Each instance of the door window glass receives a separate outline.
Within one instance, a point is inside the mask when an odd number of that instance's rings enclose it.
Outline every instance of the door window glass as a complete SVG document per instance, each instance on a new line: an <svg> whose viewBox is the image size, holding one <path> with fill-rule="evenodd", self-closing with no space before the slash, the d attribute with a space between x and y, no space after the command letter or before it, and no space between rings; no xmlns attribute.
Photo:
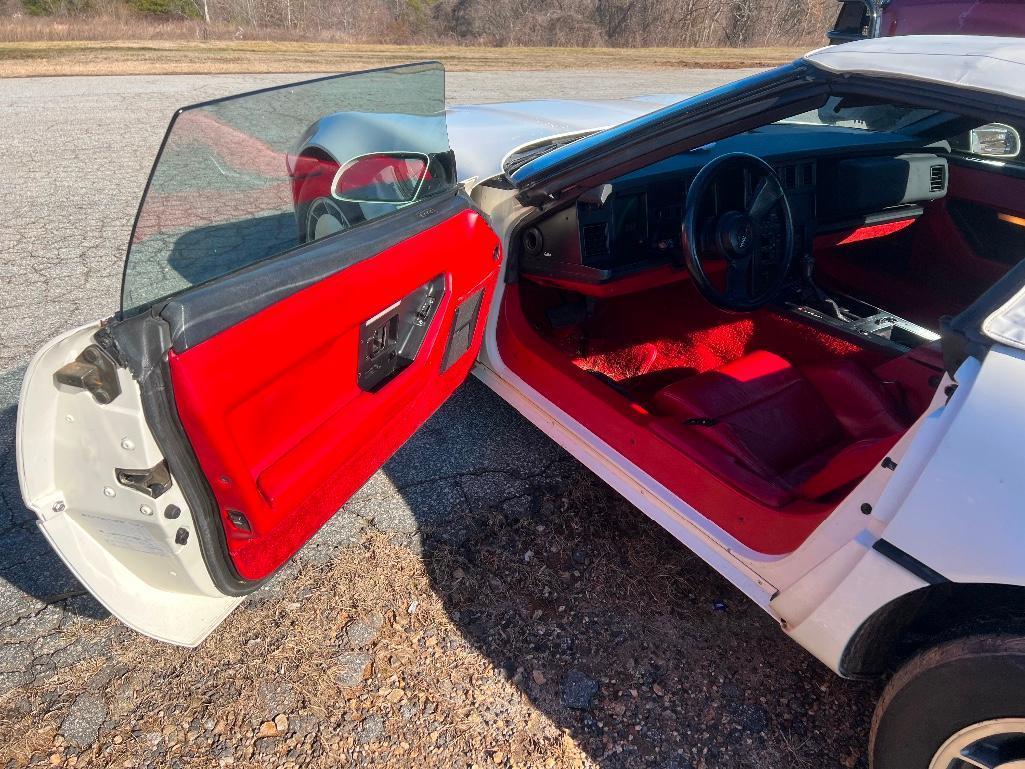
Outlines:
<svg viewBox="0 0 1025 769"><path fill-rule="evenodd" d="M122 294L122 311L129 316L162 298L313 241L334 235L455 187L455 166L448 142L444 109L444 71L439 63L426 63L331 77L263 90L184 108L172 120L139 209L126 262Z"/></svg>

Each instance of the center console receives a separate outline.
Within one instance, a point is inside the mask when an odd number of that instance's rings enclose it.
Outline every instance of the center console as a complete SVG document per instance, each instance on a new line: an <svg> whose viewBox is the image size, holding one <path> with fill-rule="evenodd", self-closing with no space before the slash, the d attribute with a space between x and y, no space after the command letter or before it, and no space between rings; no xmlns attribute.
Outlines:
<svg viewBox="0 0 1025 769"><path fill-rule="evenodd" d="M834 295L832 299L836 306L821 302L787 302L787 311L805 320L853 335L873 345L902 354L921 346L939 340L938 334L903 318L857 299L842 295Z"/></svg>

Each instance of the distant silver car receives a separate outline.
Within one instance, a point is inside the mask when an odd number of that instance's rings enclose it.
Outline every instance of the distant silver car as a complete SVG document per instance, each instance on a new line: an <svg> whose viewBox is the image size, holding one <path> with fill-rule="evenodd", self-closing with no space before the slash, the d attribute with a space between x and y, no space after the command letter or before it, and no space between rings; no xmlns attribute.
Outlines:
<svg viewBox="0 0 1025 769"><path fill-rule="evenodd" d="M172 121L140 207L125 267L122 308L110 318L66 333L40 350L27 370L18 418L18 467L22 491L45 536L80 580L113 614L140 632L171 643L198 645L242 600L288 560L472 372L768 612L790 636L841 676L891 676L873 722L869 760L876 769L1019 769L1025 765L1025 475L1022 471L1025 399L1025 170L1018 127L1025 125L1025 42L1003 38L917 37L871 40L812 52L794 63L689 99L525 103L445 109L442 67L426 63L299 83L185 108Z"/></svg>

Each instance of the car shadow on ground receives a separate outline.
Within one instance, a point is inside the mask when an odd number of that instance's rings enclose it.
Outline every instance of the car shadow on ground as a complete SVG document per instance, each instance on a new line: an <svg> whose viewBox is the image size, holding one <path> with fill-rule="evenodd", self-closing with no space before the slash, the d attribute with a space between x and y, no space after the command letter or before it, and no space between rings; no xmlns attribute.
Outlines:
<svg viewBox="0 0 1025 769"><path fill-rule="evenodd" d="M245 680L243 662L224 659L226 641L235 655L242 644L278 637L287 649L291 623L315 620L289 583L303 569L325 575L337 557L359 558L361 536L372 529L419 554L431 588L453 628L451 641L485 660L504 684L521 693L547 723L544 734L567 738L601 768L865 767L864 750L875 687L842 681L785 637L777 625L720 577L477 381L471 380L397 453L269 586L250 598L219 633L196 651L174 651L124 633L126 647L145 657L134 662L140 675L168 659L168 692L158 696L160 706L181 716L189 701L169 684L193 658L203 660L203 682L193 680L189 690L216 682ZM0 509L5 527L0 542L0 593L6 610L26 610L82 593L80 585L47 546L18 495L14 450L17 390L24 371L16 371L0 379ZM537 754L537 730L525 729L511 736L488 732L487 741L501 741L512 765L529 766ZM511 708L508 691L484 689L473 703L483 723L502 723ZM445 667L425 668L414 660L409 667L433 672L423 685L436 694L447 686ZM98 619L107 615L93 601L64 601L65 610ZM418 721L395 739L427 745L428 729ZM312 675L304 659L279 678L286 689L290 678ZM350 599L329 594L320 610L335 614ZM86 623L108 637L121 626ZM386 687L375 672L363 694ZM202 695L221 708L234 706L215 693ZM105 669L127 662L129 655L121 652ZM263 670L260 687L277 679ZM106 645L84 643L101 655ZM291 706L273 705L269 717Z"/></svg>
<svg viewBox="0 0 1025 769"><path fill-rule="evenodd" d="M433 586L460 633L601 767L863 766L874 687L842 681L787 638L776 623L717 574L484 387L472 380L386 466L383 472L399 491L417 525L416 539ZM399 530L395 512L381 512Z"/></svg>
<svg viewBox="0 0 1025 769"><path fill-rule="evenodd" d="M91 618L103 618L108 614L94 601L69 601L65 599L84 595L86 591L49 545L36 525L34 514L23 505L19 489L15 446L18 396L25 371L23 367L0 375L0 608L0 623L38 610L42 604L62 603L66 610Z"/></svg>

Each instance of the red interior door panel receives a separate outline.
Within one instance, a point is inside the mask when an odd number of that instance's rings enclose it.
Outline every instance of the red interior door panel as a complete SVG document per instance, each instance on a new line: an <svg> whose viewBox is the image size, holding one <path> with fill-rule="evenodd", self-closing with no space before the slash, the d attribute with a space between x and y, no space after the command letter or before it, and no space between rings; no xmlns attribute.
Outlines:
<svg viewBox="0 0 1025 769"><path fill-rule="evenodd" d="M467 209L389 249L350 266L251 315L247 319L178 354L170 353L169 365L179 416L220 508L229 554L240 576L250 580L262 579L284 563L410 436L466 377L479 349L499 267L499 241L478 212ZM388 312L428 285L443 286L429 312L424 312L417 353L396 375L368 387L365 368L370 352L388 332Z"/></svg>

